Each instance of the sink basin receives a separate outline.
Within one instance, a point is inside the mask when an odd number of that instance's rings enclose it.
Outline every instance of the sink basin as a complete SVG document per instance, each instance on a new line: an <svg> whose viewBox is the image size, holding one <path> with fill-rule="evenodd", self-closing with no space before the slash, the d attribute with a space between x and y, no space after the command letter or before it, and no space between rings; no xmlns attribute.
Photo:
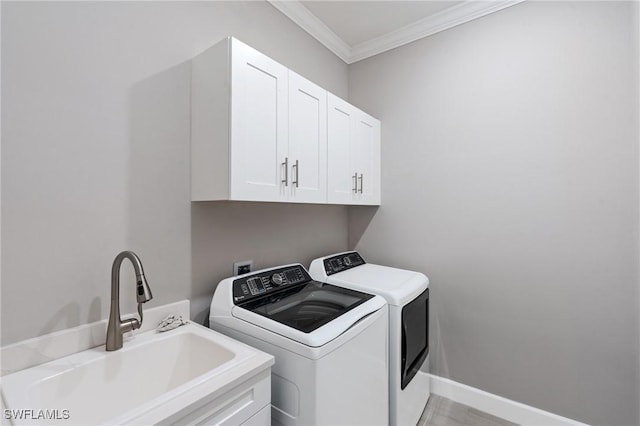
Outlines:
<svg viewBox="0 0 640 426"><path fill-rule="evenodd" d="M206 328L192 323L161 334L153 331L140 334L126 341L123 349L109 353L101 346L6 376L2 378L2 392L7 409L29 409L34 411L28 418L14 419L14 424L92 424L155 423L160 422L204 398L233 387L257 369L270 366L273 362L272 357ZM50 410L50 413L40 413L36 410ZM54 419L47 419L47 414Z"/></svg>

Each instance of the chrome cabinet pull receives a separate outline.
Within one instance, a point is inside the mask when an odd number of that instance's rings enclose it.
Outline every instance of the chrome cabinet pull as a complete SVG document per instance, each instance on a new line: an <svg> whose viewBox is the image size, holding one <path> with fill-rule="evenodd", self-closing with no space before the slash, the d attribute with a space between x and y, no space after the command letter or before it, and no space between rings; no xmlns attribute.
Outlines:
<svg viewBox="0 0 640 426"><path fill-rule="evenodd" d="M358 192L358 184L357 180L358 180L357 176L357 172L353 174L354 183L353 192L356 193Z"/></svg>
<svg viewBox="0 0 640 426"><path fill-rule="evenodd" d="M359 193L363 194L363 174L360 174L360 188ZM357 185L356 186L357 188Z"/></svg>
<svg viewBox="0 0 640 426"><path fill-rule="evenodd" d="M292 184L295 184L295 187L298 188L299 180L299 160L296 160L295 164L292 167L293 170L294 166L296 171L295 176L295 181L292 181Z"/></svg>
<svg viewBox="0 0 640 426"><path fill-rule="evenodd" d="M285 157L285 161L281 164L284 166L285 174L285 176L283 180L280 181L286 185L284 186L288 186L288 157Z"/></svg>

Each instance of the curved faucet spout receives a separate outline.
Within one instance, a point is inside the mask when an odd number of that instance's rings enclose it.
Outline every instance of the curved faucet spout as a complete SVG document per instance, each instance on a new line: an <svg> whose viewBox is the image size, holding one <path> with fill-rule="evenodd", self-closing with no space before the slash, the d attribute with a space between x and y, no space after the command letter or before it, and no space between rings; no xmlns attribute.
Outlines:
<svg viewBox="0 0 640 426"><path fill-rule="evenodd" d="M153 296L147 282L141 262L138 256L131 251L123 251L117 255L113 262L111 280L111 300L110 313L107 332L106 351L113 351L122 348L123 344L123 333L137 329L141 326L142 320L142 309L141 304L151 300ZM136 295L140 320L134 319L128 319L123 321L120 317L119 301L120 279L120 271L121 265L124 259L129 259L134 267L136 278Z"/></svg>

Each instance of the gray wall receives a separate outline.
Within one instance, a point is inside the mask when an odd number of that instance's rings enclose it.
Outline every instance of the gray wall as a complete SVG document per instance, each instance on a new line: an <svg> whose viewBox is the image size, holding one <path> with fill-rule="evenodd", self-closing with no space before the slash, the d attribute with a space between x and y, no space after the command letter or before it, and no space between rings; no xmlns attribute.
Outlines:
<svg viewBox="0 0 640 426"><path fill-rule="evenodd" d="M347 210L343 207L216 203L189 203L190 68L187 60L229 34L235 36L338 95L347 97L348 67L269 4L261 2L16 3L2 1L2 345L100 319L108 315L111 261L120 250L132 249L141 256L154 296L151 306L191 297L193 318L203 321L216 282L231 274L233 260L254 259L256 267L295 261L307 262L323 253L347 249ZM131 268L127 266L122 275L122 312L135 311Z"/></svg>
<svg viewBox="0 0 640 426"><path fill-rule="evenodd" d="M203 321L215 283L229 274L233 260L253 259L256 267L309 259L351 246L361 250L369 260L424 271L432 278L432 369L433 373L557 413L596 424L639 424L638 416L638 205L637 60L629 4L528 2L351 66L349 81L347 66L266 3L2 3L2 289L2 345L107 317L111 260L119 250L132 249L141 255L155 296L151 306L190 297L195 319ZM380 209L250 203L189 203L189 59L226 35L235 35L336 94L351 100L383 121L383 205ZM134 310L130 273L129 267L123 276L123 311Z"/></svg>
<svg viewBox="0 0 640 426"><path fill-rule="evenodd" d="M352 102L382 120L383 204L378 210L363 208L350 211L350 245L363 252L368 260L423 271L431 278L432 373L558 414L594 424L639 425L638 278L638 76L637 15L629 2L527 2L350 66L349 94Z"/></svg>

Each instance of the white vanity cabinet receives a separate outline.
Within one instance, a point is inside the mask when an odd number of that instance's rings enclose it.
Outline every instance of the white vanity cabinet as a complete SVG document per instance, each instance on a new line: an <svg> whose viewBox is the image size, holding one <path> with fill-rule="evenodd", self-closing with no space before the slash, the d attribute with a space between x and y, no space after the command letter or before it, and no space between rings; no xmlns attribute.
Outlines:
<svg viewBox="0 0 640 426"><path fill-rule="evenodd" d="M210 48L195 58L192 63L192 141L191 145L192 201L223 200L326 203L326 91L254 49L233 38L228 38Z"/></svg>
<svg viewBox="0 0 640 426"><path fill-rule="evenodd" d="M328 204L379 205L381 201L380 150L380 121L372 117L345 101L329 93L328 103Z"/></svg>
<svg viewBox="0 0 640 426"><path fill-rule="evenodd" d="M271 370L267 369L251 377L244 382L219 395L215 394L208 398L203 399L170 417L161 423L168 425L195 426L237 425L256 426L267 426L271 424L271 384L270 380Z"/></svg>

